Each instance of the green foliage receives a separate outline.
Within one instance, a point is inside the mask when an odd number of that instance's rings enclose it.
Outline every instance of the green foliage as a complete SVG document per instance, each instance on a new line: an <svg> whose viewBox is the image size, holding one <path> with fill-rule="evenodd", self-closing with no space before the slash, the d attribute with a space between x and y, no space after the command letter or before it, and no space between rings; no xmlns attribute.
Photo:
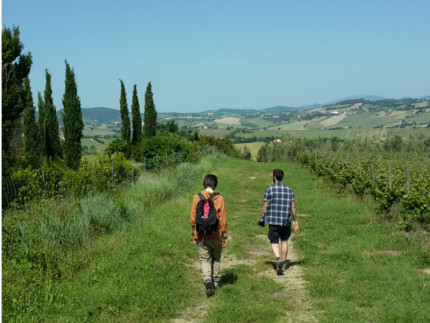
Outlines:
<svg viewBox="0 0 430 323"><path fill-rule="evenodd" d="M24 46L20 40L20 28L15 26L11 29L4 27L2 31L2 148L3 158L8 158L8 152L15 128L18 121L27 105L28 86L26 89L26 81L30 72L32 61L31 53L27 54L22 53Z"/></svg>
<svg viewBox="0 0 430 323"><path fill-rule="evenodd" d="M160 172L159 176L148 176L131 187L111 193L92 194L80 199L73 198L51 201L21 210L11 209L3 214L2 238L3 254L3 321L57 321L98 316L94 311L93 302L100 302L100 311L104 310L105 290L114 291L111 305L116 313L124 313L133 303L137 294L142 295L142 289L154 291L145 295L141 302L139 321L143 318L156 318L172 316L183 301L185 295L190 296L190 291L180 292L169 302L169 308L165 308L165 295L172 289L172 282L181 283L185 277L185 269L182 262L184 255L191 255L191 248L171 248L174 243L186 244L185 233L189 233L189 225L179 215L189 209L188 203L181 211L169 206L164 211L158 209L164 205L178 205L177 200L202 176L211 163L206 161L198 165L182 164L177 169ZM128 286L123 293L115 291L117 283ZM177 236L172 235L172 222L175 228ZM165 256L170 260L169 266L165 266ZM88 273L92 276L89 281L84 278ZM98 276L101 268L103 273L98 279L92 274ZM157 209L162 215L151 213ZM153 239L158 236L160 243ZM119 269L125 265L128 269ZM99 278L102 286L98 285Z"/></svg>
<svg viewBox="0 0 430 323"><path fill-rule="evenodd" d="M78 94L74 71L70 67L66 60L65 90L63 97L63 102L64 112L62 117L64 128L64 156L66 165L74 170L78 169L82 155L81 139L83 135L83 131L84 125L82 119L81 103Z"/></svg>
<svg viewBox="0 0 430 323"><path fill-rule="evenodd" d="M38 117L38 121L37 126L38 124L39 140L39 151L40 155L45 156L46 156L45 139L45 128L44 124L45 120L45 112L44 101L41 93L39 91L38 93L38 113L39 111Z"/></svg>
<svg viewBox="0 0 430 323"><path fill-rule="evenodd" d="M43 167L39 169L34 169L30 167L23 169L18 169L12 173L10 177L3 177L4 184L3 189L3 208L10 207L23 207L36 204L43 200L61 197L78 197L90 193L96 193L109 191L113 190L121 184L125 182L130 182L132 177L132 172L137 177L139 173L137 169L133 169L130 161L126 160L123 154L114 154L111 159L107 156L100 156L93 162L84 162L78 170L74 171L63 164L59 162L54 162L44 163Z"/></svg>
<svg viewBox="0 0 430 323"><path fill-rule="evenodd" d="M26 108L23 115L23 123L24 145L24 150L26 155L29 159L33 161L39 159L39 134L38 125L35 118L35 109L33 103L29 80L27 77L26 82L27 97L26 102ZM32 164L36 165L35 163Z"/></svg>
<svg viewBox="0 0 430 323"><path fill-rule="evenodd" d="M241 155L239 151L234 148L234 144L232 140L229 138L216 138L212 136L200 136L200 141L205 144L211 146L215 147L216 152L217 152L228 155L229 156L237 158L241 158Z"/></svg>
<svg viewBox="0 0 430 323"><path fill-rule="evenodd" d="M145 138L150 138L156 136L157 126L157 113L153 100L152 86L151 82L149 82L146 91L145 96L144 119L143 134Z"/></svg>
<svg viewBox="0 0 430 323"><path fill-rule="evenodd" d="M160 167L162 165L184 161L196 163L200 160L202 155L200 151L203 143L199 142L194 143L185 138L171 134L168 135L152 137L144 139L140 144L136 146L133 152L133 156L136 160L145 161L145 167L148 168Z"/></svg>
<svg viewBox="0 0 430 323"><path fill-rule="evenodd" d="M252 160L252 156L251 151L247 146L244 146L242 155L243 157L243 159L248 160Z"/></svg>
<svg viewBox="0 0 430 323"><path fill-rule="evenodd" d="M138 86L134 85L132 103L132 109L131 107L132 113L133 132L132 137L132 144L135 145L140 142L141 142L142 138L142 123L141 118L140 107L138 98L137 93L137 87Z"/></svg>
<svg viewBox="0 0 430 323"><path fill-rule="evenodd" d="M128 145L130 142L130 120L128 107L127 102L126 93L124 83L121 79L120 81L121 87L120 102L121 124L121 139L125 140Z"/></svg>
<svg viewBox="0 0 430 323"><path fill-rule="evenodd" d="M46 82L44 94L44 101L43 105L44 115L43 123L44 145L46 156L48 160L54 160L60 158L62 154L61 149L59 134L59 127L56 112L56 108L53 102L51 84L51 76L46 69Z"/></svg>
<svg viewBox="0 0 430 323"><path fill-rule="evenodd" d="M114 140L106 147L105 152L106 155L110 156L116 153L122 153L125 155L127 155L129 148L128 144L124 139L118 138Z"/></svg>
<svg viewBox="0 0 430 323"><path fill-rule="evenodd" d="M417 153L428 138L422 136L410 138L409 142L404 142L400 136L388 137L383 144L386 153L381 153L381 143L373 139L359 137L341 142L335 137L330 140L319 139L310 141L297 138L283 138L282 143L274 143L261 147L258 154L257 160L263 162L290 159L297 160L310 167L318 176L323 176L329 179L334 183L341 185L340 190L349 189L357 195L363 198L366 194L373 197L378 203L381 211L385 214L400 218L400 226L410 230L412 222L428 227L429 221L430 189L428 178L430 178L430 169L428 152L423 148L424 152ZM410 170L409 180L406 179L406 165ZM389 169L391 169L391 186L389 178ZM396 205L401 205L400 211ZM407 155L401 151L408 151Z"/></svg>
<svg viewBox="0 0 430 323"><path fill-rule="evenodd" d="M174 120L171 120L164 124L159 124L157 125L158 129L157 131L158 135L173 134L178 133L179 128L178 127L177 122L176 124Z"/></svg>

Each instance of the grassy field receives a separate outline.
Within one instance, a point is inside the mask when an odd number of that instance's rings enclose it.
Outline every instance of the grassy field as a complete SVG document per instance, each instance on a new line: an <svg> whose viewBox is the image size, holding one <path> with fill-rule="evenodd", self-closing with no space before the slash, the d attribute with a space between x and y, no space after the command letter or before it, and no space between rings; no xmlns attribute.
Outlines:
<svg viewBox="0 0 430 323"><path fill-rule="evenodd" d="M241 152L243 152L244 147L247 147L251 152L252 160L254 160L255 161L259 150L261 146L265 144L264 142L254 142L250 143L246 143L236 144L234 145L236 149L237 149Z"/></svg>
<svg viewBox="0 0 430 323"><path fill-rule="evenodd" d="M430 301L430 244L428 233L418 232L406 234L397 229L396 224L376 213L375 203L332 191L325 182L295 163L258 163L236 160L209 160L194 169L181 168L173 175L169 172L153 178L143 178L135 186L118 193L132 221L121 229L102 236L84 247L73 251L68 259L58 265L63 269L61 278L47 277L22 277L25 272L17 262L3 262L3 274L7 273L3 286L3 319L9 321L88 322L221 322L283 322L287 321L304 322L378 322L382 321L423 322L430 320L428 305ZM202 181L204 173L215 173L220 181L217 190L225 197L229 229L229 246L223 251L222 270L222 286L212 298L207 299L201 279L197 248L192 244L189 221L192 196L202 189ZM256 224L261 210L264 191L271 183L271 170L278 167L284 169L286 176L284 183L292 187L295 193L300 226L300 230L293 234L290 247L290 267L283 276L277 276L273 269L273 258L266 235L267 231ZM30 303L21 304L12 300L11 289L15 295L23 295ZM37 292L27 286L26 281L38 287Z"/></svg>

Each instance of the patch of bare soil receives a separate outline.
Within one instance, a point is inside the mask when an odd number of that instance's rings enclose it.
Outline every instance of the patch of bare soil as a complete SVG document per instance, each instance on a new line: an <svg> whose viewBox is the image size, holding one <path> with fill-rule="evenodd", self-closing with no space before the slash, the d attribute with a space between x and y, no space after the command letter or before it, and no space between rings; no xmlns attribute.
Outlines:
<svg viewBox="0 0 430 323"><path fill-rule="evenodd" d="M303 277L303 273L298 256L295 252L293 239L289 239L289 247L287 259L288 265L283 275L278 275L273 267L270 267L265 271L258 274L263 275L272 279L283 286L283 290L279 293L278 297L286 298L293 306L293 311L287 312L285 322L319 322L315 317L314 312L306 286L306 282ZM266 253L266 258L274 262L270 247ZM268 239L265 235L264 238Z"/></svg>
<svg viewBox="0 0 430 323"><path fill-rule="evenodd" d="M380 250L376 251L365 251L362 253L366 256L383 255L395 256L399 256L401 253L400 251L392 250Z"/></svg>
<svg viewBox="0 0 430 323"><path fill-rule="evenodd" d="M430 268L426 268L426 269L421 270L422 273L430 275Z"/></svg>

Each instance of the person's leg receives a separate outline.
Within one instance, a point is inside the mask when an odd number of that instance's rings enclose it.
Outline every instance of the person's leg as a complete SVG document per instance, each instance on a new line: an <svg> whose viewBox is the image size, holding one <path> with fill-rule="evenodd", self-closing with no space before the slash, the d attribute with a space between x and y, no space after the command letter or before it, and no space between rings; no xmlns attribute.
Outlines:
<svg viewBox="0 0 430 323"><path fill-rule="evenodd" d="M282 266L282 261L280 257L279 242L280 235L279 234L279 227L277 226L269 225L269 228L268 237L271 243L271 246L273 254L276 259L276 263L275 264L276 270L277 270L279 274Z"/></svg>
<svg viewBox="0 0 430 323"><path fill-rule="evenodd" d="M199 258L202 270L202 277L203 281L207 280L208 279L212 279L212 265L211 248L207 245L206 241L200 245L199 248Z"/></svg>
<svg viewBox="0 0 430 323"><path fill-rule="evenodd" d="M288 225L284 227L283 226L280 232L281 244L281 249L282 269L286 271L287 265L288 245L288 239L290 238L291 234L291 225Z"/></svg>
<svg viewBox="0 0 430 323"><path fill-rule="evenodd" d="M273 254L276 259L280 257L279 244L280 243L272 243L271 246Z"/></svg>
<svg viewBox="0 0 430 323"><path fill-rule="evenodd" d="M281 258L283 262L285 262L287 258L288 250L288 240L284 240L286 241L281 241Z"/></svg>
<svg viewBox="0 0 430 323"><path fill-rule="evenodd" d="M216 289L217 287L218 289L221 278L220 269L221 265L222 245L221 240L213 240L212 243L213 250L212 259L212 268L213 282Z"/></svg>

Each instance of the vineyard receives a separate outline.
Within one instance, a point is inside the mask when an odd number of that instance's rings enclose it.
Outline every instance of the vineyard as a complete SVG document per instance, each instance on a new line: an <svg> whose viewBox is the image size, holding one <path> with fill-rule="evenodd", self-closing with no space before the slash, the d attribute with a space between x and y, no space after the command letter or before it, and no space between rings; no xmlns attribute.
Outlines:
<svg viewBox="0 0 430 323"><path fill-rule="evenodd" d="M395 206L399 204L402 208L402 218L399 223L407 230L411 230L415 222L426 225L430 225L430 169L428 156L421 154L404 154L400 155L394 154L350 154L346 155L333 153L321 154L315 153L302 153L299 158L302 163L308 165L317 175L329 178L333 183L337 183L344 187L350 185L354 193L360 196L370 194L379 204L382 211L386 212L395 213Z"/></svg>
<svg viewBox="0 0 430 323"><path fill-rule="evenodd" d="M389 139L382 145L377 141L364 138L355 139L355 142L341 141L335 137L330 140L312 140L292 138L285 138L281 143L275 143L260 147L258 161L270 161L286 159L292 159L310 167L312 171L336 184L340 190L351 190L360 197L369 196L373 197L378 203L382 212L397 218L400 227L408 231L414 229L417 224L430 229L430 159L428 142L422 138L403 143L399 138Z"/></svg>

